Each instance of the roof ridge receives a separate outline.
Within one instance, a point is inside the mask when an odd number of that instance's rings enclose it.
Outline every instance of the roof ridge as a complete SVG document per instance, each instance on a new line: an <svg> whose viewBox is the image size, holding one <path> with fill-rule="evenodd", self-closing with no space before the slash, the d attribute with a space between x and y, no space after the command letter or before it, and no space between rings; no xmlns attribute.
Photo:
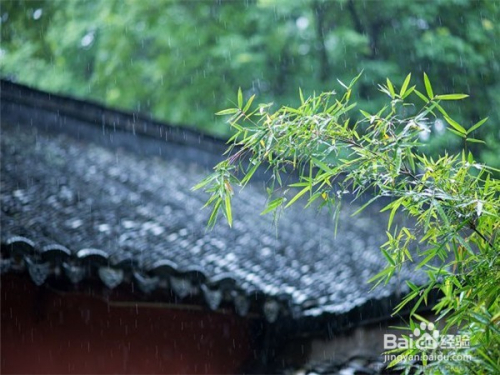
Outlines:
<svg viewBox="0 0 500 375"><path fill-rule="evenodd" d="M127 111L109 107L103 104L90 100L79 99L72 96L52 93L17 83L4 79L0 79L0 98L2 103L9 102L37 109L45 110L77 119L98 127L107 127L124 131L135 134L139 134L165 140L170 143L189 146L194 146L199 149L220 155L226 150L226 140L196 130L186 125L176 125L160 121L145 113Z"/></svg>

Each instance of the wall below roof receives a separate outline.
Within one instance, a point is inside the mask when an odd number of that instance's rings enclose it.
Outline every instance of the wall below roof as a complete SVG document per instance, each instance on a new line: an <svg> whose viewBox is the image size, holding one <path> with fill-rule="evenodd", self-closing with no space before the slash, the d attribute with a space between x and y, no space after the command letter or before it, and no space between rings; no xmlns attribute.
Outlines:
<svg viewBox="0 0 500 375"><path fill-rule="evenodd" d="M234 315L223 315L208 311L187 311L129 305L125 306L114 306L89 295L69 293L65 294L58 293L45 287L37 287L28 279L19 275L2 275L1 286L1 373L17 374L94 373L186 373L195 374L218 373L237 373L253 354L248 320Z"/></svg>

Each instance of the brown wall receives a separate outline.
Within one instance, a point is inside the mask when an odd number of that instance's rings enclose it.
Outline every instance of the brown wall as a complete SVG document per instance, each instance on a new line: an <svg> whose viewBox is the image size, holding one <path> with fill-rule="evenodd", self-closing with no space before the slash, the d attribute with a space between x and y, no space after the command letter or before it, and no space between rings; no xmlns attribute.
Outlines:
<svg viewBox="0 0 500 375"><path fill-rule="evenodd" d="M184 373L195 374L218 373L235 373L253 352L250 346L250 337L248 331L248 321L231 314L221 314L205 310L191 311L153 307L138 307L132 303L125 306L114 306L100 299L83 294L61 294L43 287L37 288L26 276L8 275L2 276L1 293L1 370L2 374L13 373L35 374L96 373Z"/></svg>

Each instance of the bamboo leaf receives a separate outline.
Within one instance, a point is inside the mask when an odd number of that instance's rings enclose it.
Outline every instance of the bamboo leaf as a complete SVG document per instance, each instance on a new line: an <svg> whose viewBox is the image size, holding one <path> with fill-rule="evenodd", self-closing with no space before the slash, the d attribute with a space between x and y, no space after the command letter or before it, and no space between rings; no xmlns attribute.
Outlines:
<svg viewBox="0 0 500 375"><path fill-rule="evenodd" d="M487 143L483 141L478 139L472 138L466 138L467 143L468 142L477 143L485 144Z"/></svg>
<svg viewBox="0 0 500 375"><path fill-rule="evenodd" d="M406 90L405 94L402 97L402 99L405 99L407 97L415 90L416 86L415 85Z"/></svg>
<svg viewBox="0 0 500 375"><path fill-rule="evenodd" d="M382 280L380 280L394 272L395 268L396 267L392 266L387 268L386 268L368 280L368 283L371 283L377 280L379 280L376 284L372 289L376 287Z"/></svg>
<svg viewBox="0 0 500 375"><path fill-rule="evenodd" d="M223 201L219 198L216 202L213 209L210 217L208 221L208 225L209 227L213 227L214 226L217 219L217 216L222 202Z"/></svg>
<svg viewBox="0 0 500 375"><path fill-rule="evenodd" d="M241 88L241 86L238 90L238 108L241 109L242 109L243 103L243 96Z"/></svg>
<svg viewBox="0 0 500 375"><path fill-rule="evenodd" d="M395 98L396 95L395 92L392 82L391 82L388 77L386 81L387 83L387 87L390 93L391 98Z"/></svg>
<svg viewBox="0 0 500 375"><path fill-rule="evenodd" d="M363 115L364 117L368 119L372 118L372 115L371 115L367 112L363 110L360 110L360 111Z"/></svg>
<svg viewBox="0 0 500 375"><path fill-rule="evenodd" d="M280 197L270 202L267 206L265 210L261 212L261 215L264 215L272 211L273 211L282 205L284 201L284 197Z"/></svg>
<svg viewBox="0 0 500 375"><path fill-rule="evenodd" d="M424 82L427 94L429 99L435 98L434 97L434 95L431 84L428 77L426 73L424 71Z"/></svg>
<svg viewBox="0 0 500 375"><path fill-rule="evenodd" d="M223 115L234 114L238 112L239 110L236 108L231 108L223 110L215 113L215 115Z"/></svg>
<svg viewBox="0 0 500 375"><path fill-rule="evenodd" d="M380 198L380 196L376 196L372 198L371 198L368 202L362 205L359 209L354 212L351 216L354 216L360 213L361 212L368 206L376 200Z"/></svg>
<svg viewBox="0 0 500 375"><path fill-rule="evenodd" d="M400 92L400 96L403 97L405 95L406 91L411 79L411 74L412 73L408 74L401 88Z"/></svg>
<svg viewBox="0 0 500 375"><path fill-rule="evenodd" d="M419 91L415 89L414 91L420 99L422 99L425 103L429 103L429 101L425 96L424 94L423 94Z"/></svg>
<svg viewBox="0 0 500 375"><path fill-rule="evenodd" d="M232 217L231 200L230 194L227 194L225 197L225 211L228 223L231 228L232 225L232 221L233 221Z"/></svg>
<svg viewBox="0 0 500 375"><path fill-rule="evenodd" d="M449 116L442 106L441 107L438 103L434 103L436 104L436 108L440 111L443 116Z"/></svg>
<svg viewBox="0 0 500 375"><path fill-rule="evenodd" d="M469 95L465 94L445 94L443 95L437 95L433 98L435 99L444 100L460 100L469 97Z"/></svg>
<svg viewBox="0 0 500 375"><path fill-rule="evenodd" d="M343 82L338 79L337 80L341 86L347 90L349 89Z"/></svg>
<svg viewBox="0 0 500 375"><path fill-rule="evenodd" d="M478 122L470 128L467 132L467 134L469 134L480 127L481 126L488 120L488 117L486 117Z"/></svg>
<svg viewBox="0 0 500 375"><path fill-rule="evenodd" d="M333 172L326 164L317 159L313 158L312 160L314 164L324 171L330 174L334 173Z"/></svg>
<svg viewBox="0 0 500 375"><path fill-rule="evenodd" d="M212 173L200 182L190 189L193 191L199 190L207 185L217 177L218 176L214 173Z"/></svg>
<svg viewBox="0 0 500 375"><path fill-rule="evenodd" d="M245 186L251 178L260 165L262 163L258 162L257 162L247 171L244 177L241 181L241 185Z"/></svg>
<svg viewBox="0 0 500 375"><path fill-rule="evenodd" d="M302 90L299 86L299 93L301 104L303 105L305 102Z"/></svg>
<svg viewBox="0 0 500 375"><path fill-rule="evenodd" d="M393 207L392 208L389 218L388 225L388 229L390 229L395 215L398 209L401 204L401 203L399 200L395 202Z"/></svg>
<svg viewBox="0 0 500 375"><path fill-rule="evenodd" d="M349 85L349 88L350 90L359 79L362 75L364 71L364 68L356 77L352 79Z"/></svg>
<svg viewBox="0 0 500 375"><path fill-rule="evenodd" d="M444 116L445 120L457 131L462 134L466 136L467 132L464 127L463 127L454 120L447 116Z"/></svg>
<svg viewBox="0 0 500 375"><path fill-rule="evenodd" d="M466 136L466 135L459 132L453 129L449 128L446 129L449 131L450 131L456 135L457 135L462 138L465 138Z"/></svg>
<svg viewBox="0 0 500 375"><path fill-rule="evenodd" d="M396 266L396 263L394 259L389 255L387 251L382 248L381 249L381 250L384 256L392 266Z"/></svg>
<svg viewBox="0 0 500 375"><path fill-rule="evenodd" d="M255 97L255 94L251 96L248 101L244 109L243 108L243 112L246 112L250 107Z"/></svg>
<svg viewBox="0 0 500 375"><path fill-rule="evenodd" d="M311 189L311 187L308 183L308 186L307 186L294 196L290 201L285 207L286 208L287 208L295 202L302 196Z"/></svg>

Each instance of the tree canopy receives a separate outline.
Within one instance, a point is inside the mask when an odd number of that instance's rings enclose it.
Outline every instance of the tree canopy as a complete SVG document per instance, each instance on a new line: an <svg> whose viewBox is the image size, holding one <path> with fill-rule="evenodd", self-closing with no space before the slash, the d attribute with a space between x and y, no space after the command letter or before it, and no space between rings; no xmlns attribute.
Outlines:
<svg viewBox="0 0 500 375"><path fill-rule="evenodd" d="M198 127L208 133L228 136L227 127L213 113L228 104L227 99L240 85L246 97L256 93L259 101L297 105L297 86L307 94L331 90L338 79L346 81L363 69L357 100L368 110L379 108L381 103L375 84L389 76L400 82L408 71L426 71L436 86L447 92L458 91L469 92L471 99L456 109L459 124L475 124L481 115L490 117L490 121L477 132L487 145L470 145L471 150L490 165L499 166L500 131L496 125L500 120L498 100L500 96L499 23L500 3L496 1L444 0L423 3L402 1L306 0L287 2L276 0L216 1L132 1L110 0L84 1L42 1L14 0L2 2L1 28L2 38L0 75L47 90L95 100L119 108L150 113L161 120ZM458 150L461 145L438 121L424 137L428 138L429 154L441 149Z"/></svg>

